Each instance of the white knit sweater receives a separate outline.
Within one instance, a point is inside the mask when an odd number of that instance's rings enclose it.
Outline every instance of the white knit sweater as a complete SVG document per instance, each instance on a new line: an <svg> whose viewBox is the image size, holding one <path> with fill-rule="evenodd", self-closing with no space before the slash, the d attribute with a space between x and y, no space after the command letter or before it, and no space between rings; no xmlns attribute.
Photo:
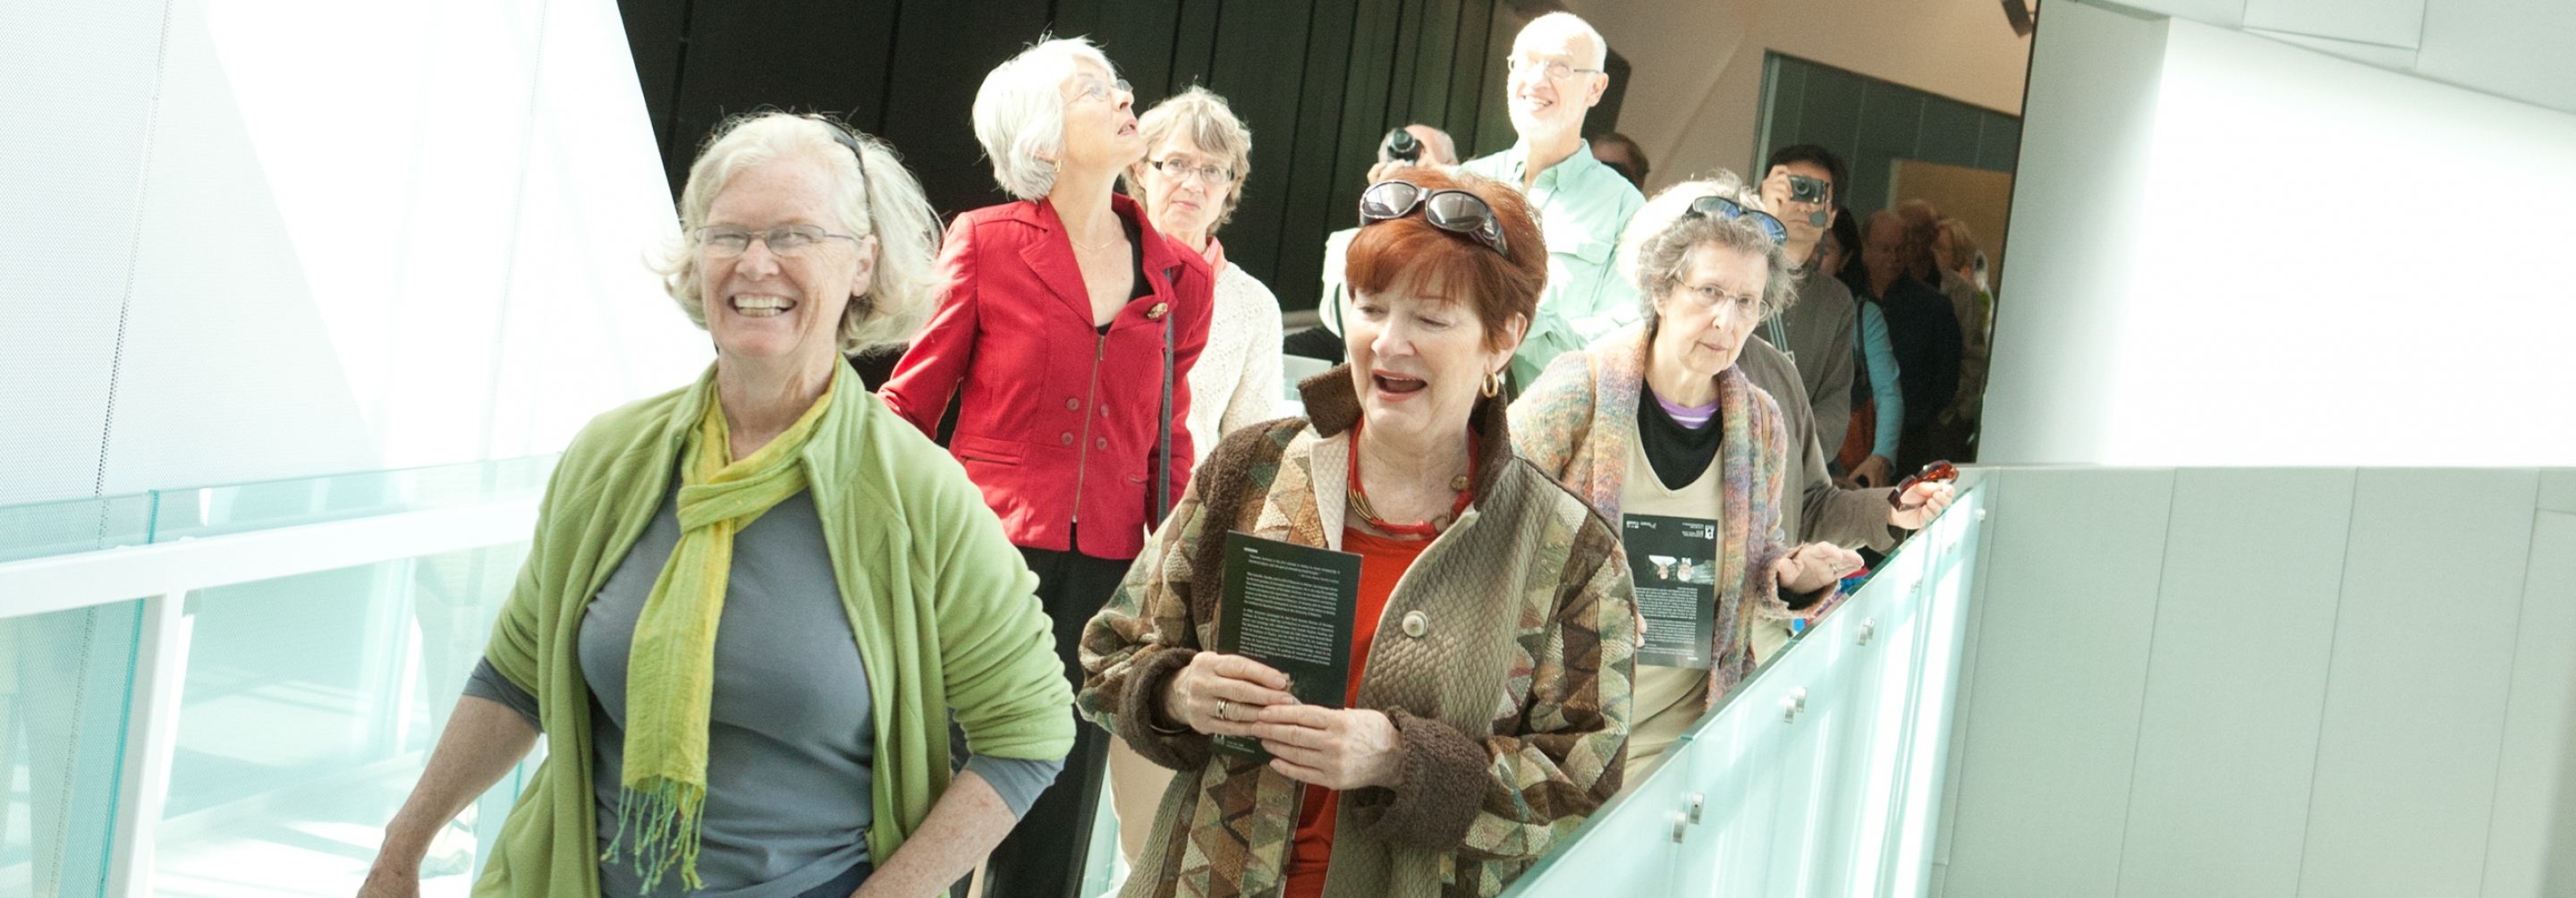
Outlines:
<svg viewBox="0 0 2576 898"><path fill-rule="evenodd" d="M1273 292L1238 266L1225 264L1214 282L1214 310L1207 344L1187 376L1192 402L1186 423L1199 456L1213 449L1224 435L1245 426L1274 418L1283 392L1281 312Z"/></svg>

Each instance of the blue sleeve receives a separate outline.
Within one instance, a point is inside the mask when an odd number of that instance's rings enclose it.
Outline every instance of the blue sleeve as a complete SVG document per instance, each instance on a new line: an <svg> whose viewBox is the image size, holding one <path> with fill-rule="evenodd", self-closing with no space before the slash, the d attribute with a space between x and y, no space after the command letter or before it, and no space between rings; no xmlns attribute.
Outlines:
<svg viewBox="0 0 2576 898"><path fill-rule="evenodd" d="M1905 408L1900 380L1901 370L1896 360L1885 317L1875 302L1861 301L1858 325L1874 399L1876 423L1872 453L1893 460L1896 454Z"/></svg>
<svg viewBox="0 0 2576 898"><path fill-rule="evenodd" d="M1024 816L1039 794L1052 784L1065 765L1065 759L1045 760L1020 759L975 755L968 758L964 769L975 773L993 787L1016 818Z"/></svg>

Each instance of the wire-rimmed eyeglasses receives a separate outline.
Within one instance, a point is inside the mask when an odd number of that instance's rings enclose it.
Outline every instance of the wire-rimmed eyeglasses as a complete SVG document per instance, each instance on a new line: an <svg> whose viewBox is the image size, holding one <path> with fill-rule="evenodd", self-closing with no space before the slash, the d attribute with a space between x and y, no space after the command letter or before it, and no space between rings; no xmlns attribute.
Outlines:
<svg viewBox="0 0 2576 898"><path fill-rule="evenodd" d="M783 257L796 257L809 253L829 239L849 240L855 243L858 238L848 235L831 233L819 226L802 224L786 224L759 231L721 225L700 227L691 232L692 241L714 258L730 258L739 256L756 240L765 244L771 253Z"/></svg>

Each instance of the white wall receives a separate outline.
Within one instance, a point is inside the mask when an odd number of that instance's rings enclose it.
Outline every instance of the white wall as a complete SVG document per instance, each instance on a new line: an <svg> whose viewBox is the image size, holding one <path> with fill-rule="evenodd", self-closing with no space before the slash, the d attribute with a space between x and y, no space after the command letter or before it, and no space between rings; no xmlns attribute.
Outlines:
<svg viewBox="0 0 2576 898"><path fill-rule="evenodd" d="M1979 486L1990 509L1959 690L1934 896L2098 898L2129 896L2535 898L2576 894L2576 468L2068 468L1990 469Z"/></svg>
<svg viewBox="0 0 2576 898"><path fill-rule="evenodd" d="M2576 117L2193 22L2146 18L2077 3L2051 3L2038 37L2009 250L2016 262L1999 313L1981 461L2142 465L2546 465L2576 462L2576 417L2563 413L2576 384L2567 335L2576 332L2576 287L2542 262L2566 255L2576 197Z"/></svg>
<svg viewBox="0 0 2576 898"><path fill-rule="evenodd" d="M1564 5L1593 24L1634 67L1620 117L1620 130L1645 147L1654 170L1649 187L1671 184L1716 167L1744 171L1757 152L1762 64L1766 50L1775 50L2008 113L2020 112L2030 42L2012 34L1999 4L1987 0L1570 0Z"/></svg>
<svg viewBox="0 0 2576 898"><path fill-rule="evenodd" d="M555 452L591 414L687 381L711 354L642 266L643 253L676 230L616 5L605 0L480 0L392 4L191 0L64 5L0 3L0 225L0 504Z"/></svg>

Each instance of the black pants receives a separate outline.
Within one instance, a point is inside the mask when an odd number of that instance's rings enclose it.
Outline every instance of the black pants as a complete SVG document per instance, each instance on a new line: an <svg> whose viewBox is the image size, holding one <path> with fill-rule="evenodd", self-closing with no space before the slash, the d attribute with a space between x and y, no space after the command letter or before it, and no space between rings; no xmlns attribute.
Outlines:
<svg viewBox="0 0 2576 898"><path fill-rule="evenodd" d="M1077 741L1054 785L1041 794L1015 828L992 853L987 864L984 894L988 898L1077 898L1093 822L1103 790L1109 733L1086 722L1077 721ZM1055 645L1070 684L1078 691L1084 678L1077 656L1082 630L1113 593L1132 565L1132 560L1095 558L1075 552L1020 548L1025 560L1039 578L1038 595L1053 626Z"/></svg>

